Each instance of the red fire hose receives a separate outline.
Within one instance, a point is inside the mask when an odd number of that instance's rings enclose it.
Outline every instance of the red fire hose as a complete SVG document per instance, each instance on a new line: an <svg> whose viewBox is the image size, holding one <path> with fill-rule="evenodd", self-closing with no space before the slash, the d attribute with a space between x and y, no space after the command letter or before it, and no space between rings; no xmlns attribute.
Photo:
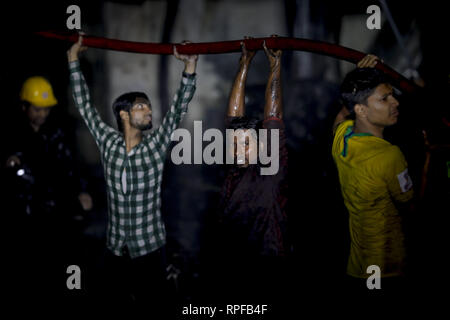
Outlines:
<svg viewBox="0 0 450 320"><path fill-rule="evenodd" d="M181 54L215 54L235 52L240 52L241 48L240 43L243 41L249 50L258 50L263 49L263 40L268 48L274 49L304 51L321 54L355 63L361 60L367 54L345 47L319 41L298 38L276 37L246 39L241 40L201 43L191 43L182 46L178 44L148 43L126 41L83 35L83 45L90 47L138 53L170 55L173 54L173 45L177 46L177 51ZM375 67L390 76L403 91L410 92L414 91L417 87L415 84L385 64L379 62ZM64 40L72 42L77 42L78 33L45 32L35 32L39 35L48 38Z"/></svg>

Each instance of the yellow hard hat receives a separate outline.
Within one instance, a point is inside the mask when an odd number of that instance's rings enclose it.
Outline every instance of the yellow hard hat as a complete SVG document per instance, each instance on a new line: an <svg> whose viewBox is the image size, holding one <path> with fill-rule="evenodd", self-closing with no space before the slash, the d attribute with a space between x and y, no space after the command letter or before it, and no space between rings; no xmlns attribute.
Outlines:
<svg viewBox="0 0 450 320"><path fill-rule="evenodd" d="M24 83L21 90L20 95L20 99L28 102L35 106L44 108L53 106L57 104L57 100L54 95L52 87L49 81L43 77L39 76L34 76L27 79Z"/></svg>

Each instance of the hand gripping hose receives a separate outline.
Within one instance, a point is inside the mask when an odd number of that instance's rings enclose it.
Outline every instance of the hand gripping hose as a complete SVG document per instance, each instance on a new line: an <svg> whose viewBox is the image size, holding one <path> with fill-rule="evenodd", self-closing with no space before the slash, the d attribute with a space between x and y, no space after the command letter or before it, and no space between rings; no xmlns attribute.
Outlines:
<svg viewBox="0 0 450 320"><path fill-rule="evenodd" d="M236 52L241 52L241 42L245 43L247 49L252 50L262 50L264 40L268 48L286 50L304 51L321 54L347 61L355 64L363 58L366 54L352 49L334 44L318 41L298 38L278 37L257 38L229 41L181 44L163 43L146 43L118 40L92 36L83 35L83 45L90 47L129 52L138 53L169 55L173 54L173 47L176 46L177 50L180 54L218 54ZM415 84L391 68L380 61L377 63L376 68L384 72L393 79L398 88L406 92L413 92L417 87ZM76 42L78 38L78 33L67 33L44 31L35 34L48 38L58 39L72 42Z"/></svg>

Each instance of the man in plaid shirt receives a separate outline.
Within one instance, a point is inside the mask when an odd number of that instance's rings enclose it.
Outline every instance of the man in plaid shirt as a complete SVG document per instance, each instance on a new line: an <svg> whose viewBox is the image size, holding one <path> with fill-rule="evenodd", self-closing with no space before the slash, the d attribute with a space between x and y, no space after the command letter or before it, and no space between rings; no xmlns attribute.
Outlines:
<svg viewBox="0 0 450 320"><path fill-rule="evenodd" d="M68 52L71 85L76 106L84 119L100 150L107 186L108 208L109 219L107 229L107 248L113 253L108 255L114 283L121 280L125 283L131 280L133 294L137 301L155 302L162 295L165 269L162 249L165 244L165 230L161 215L161 186L164 163L172 132L177 128L185 113L195 91L195 87L197 55L180 55L174 47L174 56L185 63L185 67L180 86L171 106L164 118L161 127L144 136L143 131L152 128L152 114L151 105L145 93L137 92L126 93L116 99L113 105L120 133L101 121L97 111L91 104L88 88L80 69L78 54L86 49L82 44L82 35ZM128 269L126 277L131 276L131 279L118 279L123 273L124 268ZM116 283L116 290L120 284Z"/></svg>

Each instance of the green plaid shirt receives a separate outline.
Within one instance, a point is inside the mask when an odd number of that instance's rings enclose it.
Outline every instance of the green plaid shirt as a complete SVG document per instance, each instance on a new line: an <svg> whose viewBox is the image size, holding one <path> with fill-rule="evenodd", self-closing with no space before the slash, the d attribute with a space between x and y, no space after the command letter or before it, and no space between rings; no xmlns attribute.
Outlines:
<svg viewBox="0 0 450 320"><path fill-rule="evenodd" d="M101 119L96 109L91 105L89 92L78 61L69 63L71 85L76 106L84 119L100 150L107 186L108 208L109 220L107 228L107 247L117 255L122 255L122 249L126 245L132 258L152 252L165 244L165 228L161 216L161 186L164 163L172 132L176 129L187 110L188 104L192 98L195 91L195 75L183 74L182 81L171 106L164 118L160 127L149 134L143 136L143 140L127 154L123 134L104 123ZM126 183L122 184L122 178L126 172Z"/></svg>

